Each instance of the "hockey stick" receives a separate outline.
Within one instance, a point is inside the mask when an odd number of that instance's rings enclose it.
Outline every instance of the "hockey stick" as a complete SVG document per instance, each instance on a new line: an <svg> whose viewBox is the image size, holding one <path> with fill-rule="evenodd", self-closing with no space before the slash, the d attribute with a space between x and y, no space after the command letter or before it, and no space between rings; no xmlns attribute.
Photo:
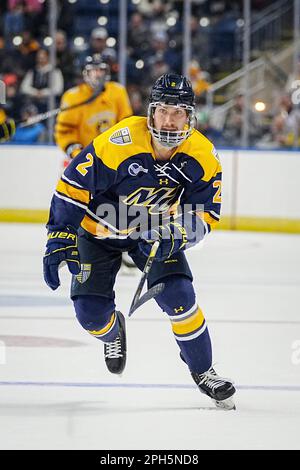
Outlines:
<svg viewBox="0 0 300 470"><path fill-rule="evenodd" d="M68 107L58 108L42 113L36 115L29 118L25 121L18 121L17 120L16 125L21 128L27 127L37 123L48 119L55 116L61 112L66 111L68 111L76 108L90 103L96 99L98 95L102 92L103 88L100 89L95 91L91 97L86 100Z"/></svg>
<svg viewBox="0 0 300 470"><path fill-rule="evenodd" d="M163 291L165 284L161 283L156 285L147 291L142 297L140 296L144 285L146 281L159 246L159 241L155 241L153 245L143 270L142 276L139 283L132 302L129 312L129 318L136 309L149 300Z"/></svg>

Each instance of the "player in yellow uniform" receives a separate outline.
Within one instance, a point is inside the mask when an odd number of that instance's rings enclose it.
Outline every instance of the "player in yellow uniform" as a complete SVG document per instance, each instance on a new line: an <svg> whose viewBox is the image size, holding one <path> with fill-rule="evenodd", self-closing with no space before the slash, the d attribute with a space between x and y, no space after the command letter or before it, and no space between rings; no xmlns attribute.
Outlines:
<svg viewBox="0 0 300 470"><path fill-rule="evenodd" d="M204 239L220 218L221 198L221 165L213 144L194 128L195 122L194 93L190 83L185 77L175 74L165 74L157 80L152 89L147 117L131 117L122 121L98 137L73 160L60 179L51 203L47 248L44 258L44 279L53 291L59 286L58 267L64 260L73 275L71 293L78 321L91 335L104 342L105 362L111 373L122 373L126 362L125 316L115 310L114 289L115 279L121 264L121 253L126 250L141 271L144 267L154 241L159 241L159 247L148 278L149 288L163 282L164 288L155 298L160 307L169 316L174 336L180 350L180 357L187 365L200 391L211 397L219 408L234 409L232 397L236 390L231 381L218 376L212 366L212 351L210 337L203 313L196 300L192 275L183 251Z"/></svg>
<svg viewBox="0 0 300 470"><path fill-rule="evenodd" d="M14 135L16 127L15 125L15 121L12 119L7 118L5 111L1 108L0 109L0 143L2 143L8 141Z"/></svg>
<svg viewBox="0 0 300 470"><path fill-rule="evenodd" d="M87 101L87 103L69 110L60 112L57 118L55 130L55 136L56 142L69 158L73 158L96 137L121 120L132 115L132 110L127 93L126 89L121 85L116 82L109 81L109 68L108 64L104 62L100 54L95 54L92 56L88 56L83 70L83 83L65 92L60 103L62 108L68 108Z"/></svg>
<svg viewBox="0 0 300 470"><path fill-rule="evenodd" d="M85 105L79 106L69 110L61 112L58 116L55 131L55 136L56 142L65 153L67 157L64 163L65 167L69 164L70 160L79 154L81 150L85 147L97 136L102 133L121 120L132 115L132 110L126 89L117 82L109 81L110 72L108 63L103 60L101 54L95 54L86 58L83 73L84 83L65 92L61 101L61 107L72 107L87 101ZM135 267L125 251L122 256L123 264L130 268Z"/></svg>

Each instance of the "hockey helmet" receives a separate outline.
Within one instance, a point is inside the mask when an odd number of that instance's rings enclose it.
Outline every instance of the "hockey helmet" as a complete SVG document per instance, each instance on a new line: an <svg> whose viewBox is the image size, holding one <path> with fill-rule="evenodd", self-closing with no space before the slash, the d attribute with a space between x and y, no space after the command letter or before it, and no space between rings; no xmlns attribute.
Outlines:
<svg viewBox="0 0 300 470"><path fill-rule="evenodd" d="M83 78L86 83L90 86L95 89L103 87L104 83L110 79L110 68L108 64L104 59L101 54L93 54L85 58L85 62L83 68Z"/></svg>
<svg viewBox="0 0 300 470"><path fill-rule="evenodd" d="M173 73L169 73L163 75L157 79L151 91L148 110L148 127L152 136L163 146L171 148L179 145L190 136L195 124L195 97L191 83L186 77ZM173 106L183 108L187 114L187 124L183 130L173 131L159 130L155 128L154 121L154 114L156 107L162 105Z"/></svg>

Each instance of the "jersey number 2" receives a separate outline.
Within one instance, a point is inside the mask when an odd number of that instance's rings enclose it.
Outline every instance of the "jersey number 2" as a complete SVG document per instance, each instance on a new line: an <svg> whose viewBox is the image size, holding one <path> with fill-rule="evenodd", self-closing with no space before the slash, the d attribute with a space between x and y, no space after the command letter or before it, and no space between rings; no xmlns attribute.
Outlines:
<svg viewBox="0 0 300 470"><path fill-rule="evenodd" d="M217 190L213 198L213 203L221 203L221 182L220 180L216 180L215 182L214 180L213 187L216 188L217 188Z"/></svg>
<svg viewBox="0 0 300 470"><path fill-rule="evenodd" d="M91 167L93 164L93 155L90 153L89 152L86 156L86 158L88 161L77 165L76 168L77 171L83 176L85 176L86 175L88 171L87 168Z"/></svg>

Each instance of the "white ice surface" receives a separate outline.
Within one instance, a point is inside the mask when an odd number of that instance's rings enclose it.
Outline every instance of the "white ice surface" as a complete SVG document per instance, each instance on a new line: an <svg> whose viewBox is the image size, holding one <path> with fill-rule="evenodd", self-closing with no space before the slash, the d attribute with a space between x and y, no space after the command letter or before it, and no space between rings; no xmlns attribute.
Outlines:
<svg viewBox="0 0 300 470"><path fill-rule="evenodd" d="M84 332L74 318L72 303L68 298L70 276L66 271L61 271L62 286L56 293L49 290L42 280L42 257L46 237L44 228L38 225L0 224L0 363L0 398L0 449L273 449L300 449L300 350L300 263L300 236L248 233L214 232L202 248L196 247L187 253L194 276L198 300L205 314L212 338L216 368L219 374L233 378L237 387L236 399L237 410L229 412L216 409L210 399L198 392L186 368L179 358L168 320L152 300L127 320L128 344L128 364L122 377L111 376L105 368L101 343ZM134 275L119 274L117 281L117 307L126 314L139 278L138 272Z"/></svg>

